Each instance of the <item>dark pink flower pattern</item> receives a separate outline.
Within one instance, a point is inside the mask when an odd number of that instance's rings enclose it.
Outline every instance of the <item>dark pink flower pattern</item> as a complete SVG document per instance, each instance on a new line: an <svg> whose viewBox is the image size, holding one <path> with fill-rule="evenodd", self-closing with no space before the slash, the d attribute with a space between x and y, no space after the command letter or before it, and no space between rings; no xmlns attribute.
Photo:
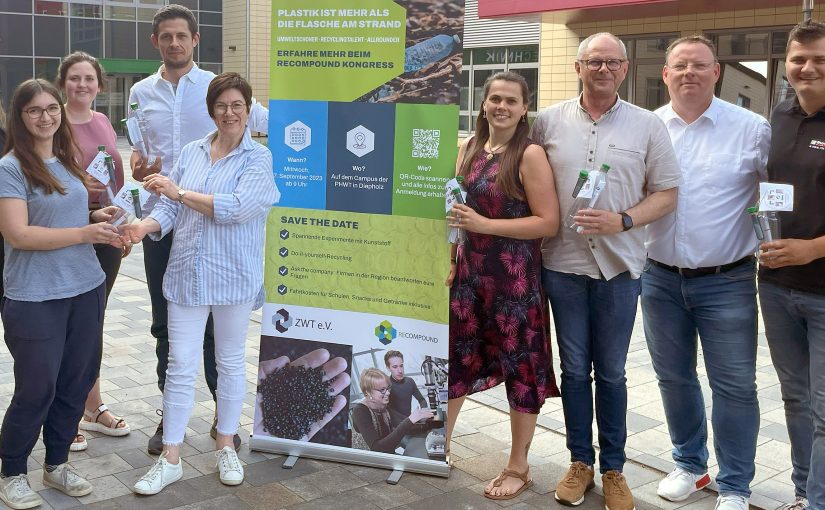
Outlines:
<svg viewBox="0 0 825 510"><path fill-rule="evenodd" d="M456 398L488 389L505 382L510 407L520 412L538 413L546 398L559 396L551 361L548 305L541 286L541 261L540 240L523 240L472 233L468 233L466 242L458 251L458 272L450 292L450 353L449 398ZM525 200L512 199L502 194L496 183L499 161L498 156L489 161L483 152L475 162L466 180L468 205L484 216L498 220L531 216L529 206Z"/></svg>

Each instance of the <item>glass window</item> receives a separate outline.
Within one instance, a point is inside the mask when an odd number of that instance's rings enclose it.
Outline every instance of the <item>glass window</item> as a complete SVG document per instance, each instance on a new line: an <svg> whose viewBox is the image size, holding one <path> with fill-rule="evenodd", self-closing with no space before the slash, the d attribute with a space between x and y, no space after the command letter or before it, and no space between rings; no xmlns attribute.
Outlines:
<svg viewBox="0 0 825 510"><path fill-rule="evenodd" d="M50 82L54 82L57 76L58 68L61 60L57 58L35 58L34 63L34 77L44 79Z"/></svg>
<svg viewBox="0 0 825 510"><path fill-rule="evenodd" d="M198 60L202 62L222 62L222 28L218 27L203 26L199 28L200 33L199 54Z"/></svg>
<svg viewBox="0 0 825 510"><path fill-rule="evenodd" d="M115 6L111 6L107 5L105 8L105 15L106 19L131 20L136 20L136 12L135 7Z"/></svg>
<svg viewBox="0 0 825 510"><path fill-rule="evenodd" d="M783 101L794 97L795 93L787 78L784 61L777 58L774 62L773 78L774 76L773 101L773 106Z"/></svg>
<svg viewBox="0 0 825 510"><path fill-rule="evenodd" d="M35 37L35 56L41 56L62 57L68 54L68 18L64 17L34 16L34 29L36 34L48 34L48 37Z"/></svg>
<svg viewBox="0 0 825 510"><path fill-rule="evenodd" d="M524 77L527 82L530 92L528 112L536 112L537 108L538 77L539 72L538 68L511 68L510 70Z"/></svg>
<svg viewBox="0 0 825 510"><path fill-rule="evenodd" d="M107 58L115 58L134 59L136 56L136 23L120 21L106 21L106 37L105 52Z"/></svg>
<svg viewBox="0 0 825 510"><path fill-rule="evenodd" d="M666 50L669 45L676 38L674 37L664 36L666 37L661 37L645 39L638 39L633 41L635 47L634 48L633 58L636 59L650 58L661 59L663 64Z"/></svg>
<svg viewBox="0 0 825 510"><path fill-rule="evenodd" d="M649 110L653 110L669 102L669 95L665 84L662 79L662 64L644 64L642 65L636 65L634 69L635 75L635 99L634 104L641 107Z"/></svg>
<svg viewBox="0 0 825 510"><path fill-rule="evenodd" d="M481 70L473 70L473 108L477 112L484 99L484 86L486 79L496 73L505 70L503 69L485 69Z"/></svg>
<svg viewBox="0 0 825 510"><path fill-rule="evenodd" d="M9 102L13 94L14 89L22 82L32 77L32 61L31 57L26 58L4 57L0 57L0 97L5 101L6 111L8 112Z"/></svg>
<svg viewBox="0 0 825 510"><path fill-rule="evenodd" d="M98 18L102 18L102 8L100 5L88 4L82 4L74 3L70 5L70 10L71 16L76 17Z"/></svg>
<svg viewBox="0 0 825 510"><path fill-rule="evenodd" d="M159 60L159 52L152 44L150 38L152 34L152 23L137 23L137 43L138 59L153 60Z"/></svg>
<svg viewBox="0 0 825 510"><path fill-rule="evenodd" d="M204 63L199 65L201 68L212 72L216 74L220 74L223 72L222 69L222 64L214 63Z"/></svg>
<svg viewBox="0 0 825 510"><path fill-rule="evenodd" d="M64 2L36 0L34 3L34 13L36 14L51 15L64 16L68 14L67 4Z"/></svg>
<svg viewBox="0 0 825 510"><path fill-rule="evenodd" d="M138 21L146 21L150 22L153 21L154 16L158 9L152 8L142 8L138 7L137 10L137 17Z"/></svg>
<svg viewBox="0 0 825 510"><path fill-rule="evenodd" d="M789 31L782 31L778 32L774 32L772 35L772 53L775 54L784 55L785 53Z"/></svg>
<svg viewBox="0 0 825 510"><path fill-rule="evenodd" d="M222 23L222 13L201 12L199 15L199 23L209 25L216 25L220 26Z"/></svg>
<svg viewBox="0 0 825 510"><path fill-rule="evenodd" d="M473 56L473 64L476 65L499 64L504 64L507 56L507 49L502 47L500 48L477 48L472 50Z"/></svg>
<svg viewBox="0 0 825 510"><path fill-rule="evenodd" d="M716 93L719 98L734 104L739 104L754 112L768 117L769 113L767 86L767 75L768 65L767 61L755 61L751 62L721 62L721 74L716 86ZM748 99L746 107L739 99L740 95Z"/></svg>
<svg viewBox="0 0 825 510"><path fill-rule="evenodd" d="M732 34L721 34L717 36L717 52L719 57L732 56L760 56L767 55L769 51L769 47L768 42L770 33L734 33Z"/></svg>
<svg viewBox="0 0 825 510"><path fill-rule="evenodd" d="M460 110L465 110L465 111L469 109L469 70L462 70L460 77Z"/></svg>
<svg viewBox="0 0 825 510"><path fill-rule="evenodd" d="M25 13L32 13L32 3L27 1L15 0L0 0L0 12Z"/></svg>
<svg viewBox="0 0 825 510"><path fill-rule="evenodd" d="M223 11L222 10L222 0L200 0L200 10L219 12Z"/></svg>
<svg viewBox="0 0 825 510"><path fill-rule="evenodd" d="M538 45L531 45L527 46L513 47L508 49L507 62L508 64L531 63L537 63L539 60L539 50Z"/></svg>
<svg viewBox="0 0 825 510"><path fill-rule="evenodd" d="M70 47L74 50L82 50L94 56L99 56L103 54L102 47L102 21L98 20L82 18L70 18Z"/></svg>
<svg viewBox="0 0 825 510"><path fill-rule="evenodd" d="M184 6L192 10L197 10L198 8L198 1L196 0L179 0L175 1L180 5Z"/></svg>
<svg viewBox="0 0 825 510"><path fill-rule="evenodd" d="M32 55L32 19L30 15L0 14L0 50L0 54L30 56Z"/></svg>

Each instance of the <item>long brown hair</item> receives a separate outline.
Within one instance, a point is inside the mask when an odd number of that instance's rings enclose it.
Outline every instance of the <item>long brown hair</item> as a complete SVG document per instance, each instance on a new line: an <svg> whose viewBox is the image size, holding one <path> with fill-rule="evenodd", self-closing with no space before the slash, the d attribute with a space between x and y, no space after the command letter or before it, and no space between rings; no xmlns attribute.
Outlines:
<svg viewBox="0 0 825 510"><path fill-rule="evenodd" d="M518 171L530 130L526 115L518 123L515 131L507 146L506 150L501 154L500 165L496 178L499 189L508 197L516 199L524 199L524 193L519 178ZM489 126L484 109L484 103L481 104L477 117L475 133L473 140L468 146L459 174L466 178L470 173L473 163L483 149L489 138ZM523 76L513 72L498 72L489 77L484 84L483 97L487 98L492 82L502 80L516 83L520 85L524 105L529 107L529 87Z"/></svg>
<svg viewBox="0 0 825 510"><path fill-rule="evenodd" d="M54 85L43 79L29 79L20 84L14 91L9 114L6 146L10 148L20 163L24 176L32 188L41 187L45 193L50 194L55 191L65 195L65 190L61 184L48 169L42 158L36 153L34 139L23 121L24 109L39 93L46 93L52 96L60 107L61 115L59 126L53 137L53 153L69 172L86 185L85 173L76 160L76 156L79 152L68 123L65 119L65 111L58 90Z"/></svg>

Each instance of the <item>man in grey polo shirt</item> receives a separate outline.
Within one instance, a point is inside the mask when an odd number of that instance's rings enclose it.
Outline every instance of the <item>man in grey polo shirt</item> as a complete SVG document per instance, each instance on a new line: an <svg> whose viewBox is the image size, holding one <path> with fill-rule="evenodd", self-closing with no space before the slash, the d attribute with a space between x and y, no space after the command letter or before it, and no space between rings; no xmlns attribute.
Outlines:
<svg viewBox="0 0 825 510"><path fill-rule="evenodd" d="M606 185L593 209L579 210L574 218L581 231L562 228L557 236L543 241L543 283L552 307L561 361L561 390L571 467L556 489L555 498L562 503L574 506L583 503L585 492L593 487L595 455L592 438L593 398L591 371L595 377L595 403L600 449L599 461L606 506L611 510L633 510L633 498L622 473L625 458L627 393L624 369L640 291L639 277L645 262L644 231L641 227L673 211L681 175L666 127L656 115L619 99L617 92L628 71L625 45L611 33L599 33L584 39L579 48L574 68L582 82L582 95L541 111L534 125L531 138L544 146L554 171L562 214L573 204L572 191L581 170L595 171L603 164L610 165Z"/></svg>

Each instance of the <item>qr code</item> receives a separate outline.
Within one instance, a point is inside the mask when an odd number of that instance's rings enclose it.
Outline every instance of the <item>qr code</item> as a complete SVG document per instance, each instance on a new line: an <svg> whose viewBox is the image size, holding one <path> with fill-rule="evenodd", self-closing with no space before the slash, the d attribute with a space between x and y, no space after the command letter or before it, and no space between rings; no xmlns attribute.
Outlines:
<svg viewBox="0 0 825 510"><path fill-rule="evenodd" d="M412 158L428 158L433 159L438 158L439 154L440 136L440 130L430 129L413 129Z"/></svg>

